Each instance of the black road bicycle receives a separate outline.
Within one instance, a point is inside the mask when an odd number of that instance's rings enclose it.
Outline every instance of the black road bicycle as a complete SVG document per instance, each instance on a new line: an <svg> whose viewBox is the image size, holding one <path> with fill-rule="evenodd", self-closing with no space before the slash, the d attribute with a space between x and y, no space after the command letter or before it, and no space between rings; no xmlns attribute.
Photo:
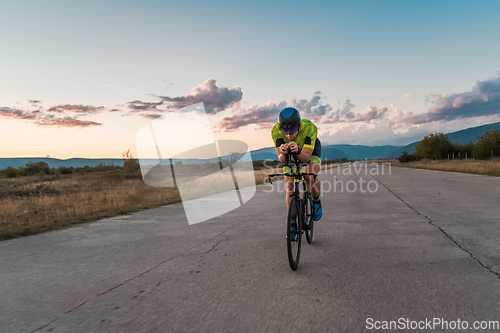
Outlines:
<svg viewBox="0 0 500 333"><path fill-rule="evenodd" d="M312 197L307 188L304 176L309 175L314 176L314 181L318 175L314 173L305 173L299 172L303 167L309 165L309 162L305 163L299 162L296 154L286 154L287 160L285 166L289 167L289 173L269 174L268 177L269 181L272 185L272 177L279 176L289 176L294 178L294 191L290 194L291 198L287 220L287 248L289 263L292 270L296 270L299 262L301 245L301 236L305 232L307 243L312 244L313 232L313 208ZM297 225L296 231L292 231L292 216L296 214L295 221ZM300 191L300 183L303 183L303 192Z"/></svg>

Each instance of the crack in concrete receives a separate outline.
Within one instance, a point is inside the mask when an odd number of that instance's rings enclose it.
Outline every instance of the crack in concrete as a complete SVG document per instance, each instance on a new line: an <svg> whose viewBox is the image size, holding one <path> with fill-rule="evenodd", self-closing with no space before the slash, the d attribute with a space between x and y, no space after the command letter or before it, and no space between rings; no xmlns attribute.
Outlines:
<svg viewBox="0 0 500 333"><path fill-rule="evenodd" d="M141 276L150 272L165 263L172 260L184 255L194 255L191 253L195 249L203 245L208 243L214 239L222 235L229 230L229 228L211 238L207 241L199 244L185 251L174 256L159 263L153 267L135 276L128 279L117 285L98 294L100 296L112 291L137 278L141 277ZM201 253L203 254L207 253L211 251L224 240L228 240L228 236L226 238L217 242L211 249L207 251Z"/></svg>
<svg viewBox="0 0 500 333"><path fill-rule="evenodd" d="M210 252L217 247L217 244L218 246L221 242L226 241L230 238L226 236L226 238L224 239L219 240L217 243L212 246L209 250L205 252L201 252L201 254L205 254Z"/></svg>
<svg viewBox="0 0 500 333"><path fill-rule="evenodd" d="M422 214L397 195L384 184L381 180L376 178L372 174L372 177L376 180L398 199L419 215L423 216L429 221L427 222L437 228L449 239L462 250L469 254L469 256L480 264L481 266L497 276L500 279L500 274L489 267L485 264L478 258L468 249L460 244L450 235L442 228L436 224L435 224L433 220L424 214Z"/></svg>
<svg viewBox="0 0 500 333"><path fill-rule="evenodd" d="M128 279L117 285L98 294L97 296L100 296L112 291L137 278L152 271L168 261L172 260L184 255L195 255L190 252L199 247L226 233L230 228L229 226L228 228L206 241L199 244L181 253L163 261L151 268L133 277ZM215 244L207 251L200 254L205 254L210 252L217 247L220 243L229 239L226 235L225 239L221 239ZM53 323L59 319L59 317L42 326L32 332L34 333L39 331ZM65 312L65 314L70 313L82 307L86 302L86 301L77 306L77 307ZM242 223L241 221L238 225Z"/></svg>
<svg viewBox="0 0 500 333"><path fill-rule="evenodd" d="M78 305L67 311L64 313L70 313L79 309L85 305L86 303L86 301L84 301L78 304Z"/></svg>
<svg viewBox="0 0 500 333"><path fill-rule="evenodd" d="M46 324L47 325L42 326L34 331L32 332L34 333L39 331L44 328L48 326L59 319L60 318L57 318L53 320Z"/></svg>

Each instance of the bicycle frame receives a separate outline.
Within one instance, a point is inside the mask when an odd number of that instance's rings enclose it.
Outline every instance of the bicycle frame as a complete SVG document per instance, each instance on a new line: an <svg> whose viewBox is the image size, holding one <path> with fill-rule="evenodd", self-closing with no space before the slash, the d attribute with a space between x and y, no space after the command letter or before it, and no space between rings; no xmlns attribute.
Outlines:
<svg viewBox="0 0 500 333"><path fill-rule="evenodd" d="M300 212L297 212L298 216L300 213L300 221L303 222L303 209L304 205L303 200L300 196L300 187L296 185L303 180L305 176L309 175L314 176L314 180L316 180L318 174L312 173L292 172L293 168L297 168L298 170L305 166L309 165L309 162L304 163L302 162L294 162L298 160L297 156L294 152L292 155L293 159L293 163L290 158L290 154L286 154L287 162L284 166L289 167L289 172L287 173L269 174L268 177L270 183L272 184L272 177L279 176L289 176L294 178L294 191L290 195L291 197L295 196L296 197L300 207ZM305 182L303 182L303 188L305 192L307 189Z"/></svg>

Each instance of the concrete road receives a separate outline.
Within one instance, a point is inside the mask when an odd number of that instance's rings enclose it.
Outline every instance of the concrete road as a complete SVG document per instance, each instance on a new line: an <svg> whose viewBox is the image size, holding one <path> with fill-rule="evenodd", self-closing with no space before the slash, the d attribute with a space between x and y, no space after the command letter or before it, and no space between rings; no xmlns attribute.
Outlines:
<svg viewBox="0 0 500 333"><path fill-rule="evenodd" d="M278 331L349 332L367 331L394 320L402 331L421 331L425 320L436 323L436 331L458 331L451 325L468 325L470 332L475 321L500 321L500 227L497 202L500 197L500 178L399 168L385 169L358 164L333 170L321 176L325 191L323 198L324 217L316 225L313 245L304 242L298 271L289 268L286 252L285 229L286 209L282 182L257 186L257 194L245 205L219 218L189 226L182 205L178 204L104 220L59 231L7 241L0 242L0 332L274 332ZM448 321L449 330L439 322Z"/></svg>

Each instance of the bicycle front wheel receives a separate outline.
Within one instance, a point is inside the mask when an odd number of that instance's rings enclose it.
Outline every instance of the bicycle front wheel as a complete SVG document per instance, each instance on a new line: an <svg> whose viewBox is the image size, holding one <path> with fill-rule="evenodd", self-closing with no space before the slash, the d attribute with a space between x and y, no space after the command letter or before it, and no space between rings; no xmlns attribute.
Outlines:
<svg viewBox="0 0 500 333"><path fill-rule="evenodd" d="M301 231L299 217L300 219L300 207L296 197L294 196L291 200L289 208L287 224L287 249L289 262L291 269L295 271L298 266L300 256L301 240ZM296 215L295 220L296 225L297 223L297 229L294 233L291 229L292 225L292 215ZM295 213L293 212L295 207Z"/></svg>

